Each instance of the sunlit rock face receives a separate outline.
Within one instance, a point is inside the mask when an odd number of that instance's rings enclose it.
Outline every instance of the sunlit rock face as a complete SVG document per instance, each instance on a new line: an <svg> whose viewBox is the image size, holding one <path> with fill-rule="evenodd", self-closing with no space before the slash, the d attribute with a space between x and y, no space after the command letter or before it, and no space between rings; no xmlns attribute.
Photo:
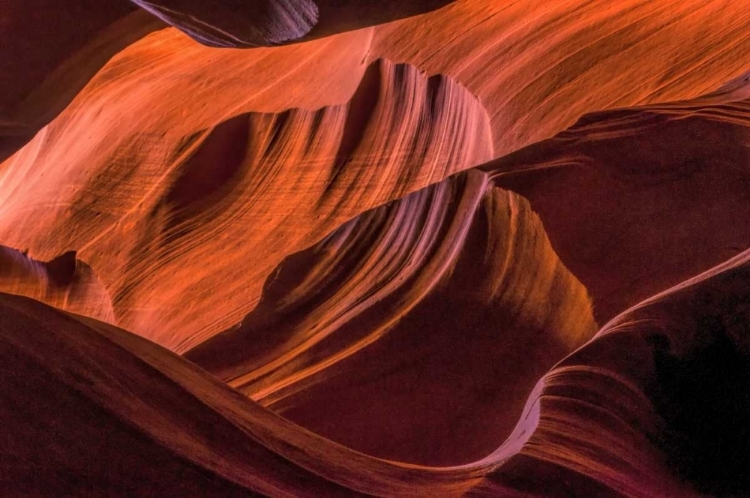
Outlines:
<svg viewBox="0 0 750 498"><path fill-rule="evenodd" d="M240 321L256 305L264 280L287 254L304 249L355 215L492 158L491 134L485 110L464 88L444 76L427 77L412 66L379 61L370 65L350 103L313 110L293 109L279 113L238 112L209 128L178 127L163 135L146 135L141 128L111 127L111 139L96 143L77 140L69 132L73 126L90 127L90 122L70 123L63 132L82 156L49 172L41 156L70 153L58 148L60 142L38 136L40 149L26 148L8 162L1 178L9 195L2 207L1 230L15 247L31 241L25 227L34 224L38 235L29 250L34 255L77 248L82 258L95 268L110 290L119 323L179 352ZM143 117L164 118L158 108L144 109ZM48 199L30 209L28 198ZM100 111L107 113L107 101L100 101Z"/></svg>
<svg viewBox="0 0 750 498"><path fill-rule="evenodd" d="M750 78L746 77L750 13L739 1L413 1L368 3L332 0L195 1L149 0L43 2L34 8L16 0L0 0L0 474L5 495L394 496L743 496L750 492L744 464L749 458L750 297Z"/></svg>

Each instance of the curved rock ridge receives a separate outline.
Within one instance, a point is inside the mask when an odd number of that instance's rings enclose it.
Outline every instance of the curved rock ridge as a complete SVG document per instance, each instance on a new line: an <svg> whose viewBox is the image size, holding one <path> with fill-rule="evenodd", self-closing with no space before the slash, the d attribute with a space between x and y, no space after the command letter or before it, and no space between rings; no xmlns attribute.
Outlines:
<svg viewBox="0 0 750 498"><path fill-rule="evenodd" d="M563 262L591 293L597 318L602 324L621 311L654 294L697 274L750 247L750 227L745 221L750 214L747 192L750 187L750 87L746 78L740 78L718 92L690 101L597 113L583 117L577 125L553 138L484 165L480 169L489 173L496 185L512 190L528 198L544 224L553 246Z"/></svg>
<svg viewBox="0 0 750 498"><path fill-rule="evenodd" d="M422 467L372 458L321 438L262 408L182 358L157 345L109 325L84 317L74 317L22 296L0 295L0 358L0 416L4 429L1 450L3 465L4 490L13 493L87 493L118 490L131 493L188 492L200 491L235 496L252 491L268 495L334 496L361 493L378 496L440 495L505 496L586 494L600 496L696 496L704 494L743 495L749 490L742 463L747 460L750 368L750 349L747 338L750 250L631 309L609 322L592 341L562 361L537 384L512 435L495 452L470 464L454 467Z"/></svg>
<svg viewBox="0 0 750 498"><path fill-rule="evenodd" d="M586 290L559 262L546 237L542 226L523 197L489 186L485 174L473 172L437 184L355 218L311 248L286 258L269 279L260 302L238 328L218 335L186 353L186 357L244 393L306 428L361 452L391 460L433 465L462 464L490 454L511 432L535 383L554 363L589 339L597 331Z"/></svg>
<svg viewBox="0 0 750 498"><path fill-rule="evenodd" d="M180 111L189 111L195 131L227 118L226 107L241 107L246 111L280 112L291 107L309 108L346 103L368 62L381 58L410 63L430 74L444 74L462 83L485 104L491 118L495 150L499 156L546 138L573 124L579 115L596 110L694 98L747 70L745 55L750 47L745 31L750 15L741 3L718 0L665 1L633 0L612 5L599 1L569 0L552 3L535 0L526 0L510 3L460 0L436 11L356 32L347 32L311 43L248 51L212 49L201 45L173 29L165 29L127 47L109 64L118 68L119 88L106 88L108 102L128 101L97 118L88 114L88 133L105 133L113 122L120 124L136 114L158 132L169 130L180 121ZM371 4L333 0L318 0L320 23L308 34L312 38L427 11L447 3L442 0L405 1ZM37 54L52 53L28 41L42 30L51 34L53 29L23 29L31 23L26 12L19 22L10 24L11 43L3 43L11 57L0 57L0 61L27 60L29 52L17 48L13 40L21 40ZM227 15L240 1L226 0L204 3L192 1L187 4L198 10L191 22L201 23L199 12L210 12L231 24L246 17ZM286 17L271 16L305 0L268 0L242 3L251 12L259 4L273 7L265 13L284 24ZM92 0L66 0L75 21L59 23L85 35L82 10ZM24 143L47 121L34 119L33 126L22 126L22 140L6 141L3 158ZM83 84L66 87L67 100L56 107L42 106L49 120ZM29 123L31 108L15 113L14 122ZM42 92L48 102L62 86L57 84ZM174 0L146 0L152 5L175 6ZM25 8L19 0L3 0L12 10ZM106 50L103 58L90 53L86 58L104 61L114 53ZM195 114L213 114L202 124L197 124ZM64 37L50 37L51 43L64 48ZM128 2L121 5L88 10L127 9ZM133 41L143 35L141 28L132 28ZM102 92L95 84L83 93ZM119 92L137 93L123 100ZM90 79L89 73L75 81ZM39 16L50 9L38 9ZM239 27L248 30L252 23Z"/></svg>
<svg viewBox="0 0 750 498"><path fill-rule="evenodd" d="M586 317L581 307L569 312L524 292L544 272L535 268L539 261L558 260L555 251L592 295L595 314L603 320L750 247L750 230L744 222L750 214L748 157L749 87L744 76L718 91L692 101L599 113L583 117L575 127L555 137L469 171L354 219L314 247L286 259L268 281L260 305L238 326L185 353L187 357L257 400L302 425L363 452L390 459L435 464L452 464L478 457L490 440L480 436L508 434L518 412L501 410L511 405L507 381L519 388L527 371L533 385L535 364L550 365L564 354L562 346L544 360L530 351L529 340L499 345L501 351L491 349L492 337L482 333L509 321L503 306L527 297L529 309L545 317L551 307L570 320ZM513 259L520 274L494 273L490 254L502 261L514 238L535 240L535 231L509 228L500 208L484 223L477 214L480 192L502 192L497 185L526 195L550 235L551 245L540 255L527 247ZM483 368L484 352L491 364L509 365L523 347L536 361L509 366L517 374L511 378ZM483 293L500 281L507 285L509 302L486 300ZM470 417L490 405L495 413L491 430ZM481 402L474 395L484 379L493 379ZM462 441L441 447L433 434ZM526 205L522 198L506 193L506 204ZM474 441L454 416L476 429ZM579 305L572 290L585 288L576 283L564 297ZM584 326L550 327L554 331L587 330ZM435 407L450 398L449 415ZM461 237L450 231L455 225L468 231ZM503 390L505 397L492 398L493 389ZM520 397L524 399L530 387L528 381ZM502 408L492 404L491 399L502 400ZM462 402L472 409L462 413Z"/></svg>
<svg viewBox="0 0 750 498"><path fill-rule="evenodd" d="M623 1L613 6L575 0L554 3L526 0L511 4L462 0L433 12L355 33L343 33L324 42L252 52L228 50L222 54L166 29L123 50L123 57L134 63L121 76L127 89L146 72L171 76L168 98L159 92L138 91L143 108L162 115L175 95L191 95L179 105L203 113L205 102L211 101L214 123L225 117L215 95L227 94L236 105L236 90L261 96L258 110L276 112L292 107L310 108L347 102L366 61L382 58L412 63L426 72L454 77L481 99L491 115L496 150L500 155L550 136L572 124L580 114L601 109L691 98L713 89L748 68L743 57L750 47L744 32L750 15L742 5L716 0L657 4L646 0ZM70 29L66 36L53 36L50 26L37 24L19 0L3 0L8 20L4 25L2 63L25 62L22 72L9 67L6 75L24 78L34 54L50 54L66 46L67 37L86 40L86 14L127 11L127 5L84 10L91 0L68 0L71 21L58 23ZM397 2L375 13L361 5L321 2L322 24L318 26L321 36L337 30L325 27L327 17L338 30L359 27L370 18L378 22L439 7L444 1ZM65 92L66 100L55 106L48 105L62 86L59 81L39 93L47 105L25 106L3 121L16 122L15 131L9 132L1 159L24 143L71 99L92 73L87 73ZM103 45L108 49L82 55L82 60L106 61L121 44ZM156 26L129 27L132 42ZM216 14L234 22L242 16L225 16L233 3L226 1ZM49 41L43 51L35 32L45 31ZM270 92L268 79L284 87L285 92ZM266 5L292 5L291 0L267 1ZM11 91L5 93L14 105L21 96ZM25 84L12 87L21 92L34 87ZM130 115L132 104L119 110L121 115ZM172 120L161 127L168 130L176 121ZM343 56L358 51L360 58ZM47 116L32 119L31 112ZM319 49L331 45L329 54ZM306 92L299 87L320 89ZM47 9L38 9L39 19ZM98 124L90 129L107 129ZM195 8L208 10L202 3Z"/></svg>
<svg viewBox="0 0 750 498"><path fill-rule="evenodd" d="M70 131L49 127L0 170L0 188L8 196L0 209L0 232L7 243L28 247L34 258L72 246L95 268L112 294L118 323L179 352L239 322L257 303L264 280L285 256L316 243L320 237L360 213L493 157L487 117L480 104L463 88L443 76L426 77L413 67L380 60L370 66L350 104L312 110L294 109L278 114L240 113L208 129L182 135L190 127L173 131L178 135L146 135L136 127L112 126L111 133L131 138L95 143L73 139L64 153L59 147ZM41 157L60 153L58 166L49 171ZM77 111L89 115L90 106L79 106ZM117 157L113 162L101 163L102 157ZM33 226L35 235L20 227Z"/></svg>
<svg viewBox="0 0 750 498"><path fill-rule="evenodd" d="M149 32L166 26L127 2L100 2L89 0L38 0L31 9L28 3L20 0L0 0L0 75L0 161L4 161L26 143L68 105L89 80L101 69L112 56Z"/></svg>
<svg viewBox="0 0 750 498"><path fill-rule="evenodd" d="M286 47L254 49L250 51L218 50L203 47L172 29L153 33L114 56L58 119L41 133L20 154L1 165L0 170L47 171L48 177L64 176L58 170L85 172L111 191L122 177L137 178L135 171L150 171L149 180L160 177L156 165L174 162L185 150L192 137L205 135L205 130L247 111L280 113L292 107L311 109L348 102L365 72L366 62L386 52L399 60L413 60L433 72L439 61L446 74L454 74L476 92L492 117L494 154L503 153L554 133L573 121L582 112L619 105L693 96L740 71L737 54L746 50L747 37L738 37L747 14L717 2L703 2L701 19L688 14L690 6L680 7L671 18L670 11L651 2L635 2L629 9L623 4L599 11L598 3L562 2L540 13L533 2L520 2L511 6L464 1L414 19ZM60 226L65 239L76 239L64 247L46 238L2 232L4 244L28 248L36 259L50 259L69 247L78 247L86 260L92 262L115 296L134 283L122 282L120 269L131 259L130 251L115 247L95 254L77 234L101 232L84 220L74 227ZM549 47L519 53L541 33L550 33ZM693 33L697 25L717 27L687 41L669 33ZM132 189L120 193L131 210L141 195ZM670 61L642 56L655 43ZM455 29L455 19L471 19L472 30ZM435 32L435 43L425 50L423 33ZM505 41L517 36L517 42L502 44L487 32L501 33ZM223 313L227 320L240 318L248 309ZM628 85L611 76L610 65L627 68L617 73ZM122 324L140 332L144 326L129 319ZM589 13L595 24L579 21L581 12ZM570 81L561 86L559 75L563 67ZM190 277L193 288L212 287ZM95 190L86 201L97 211ZM267 275L261 275L250 284L258 289ZM528 118L518 114L523 109L532 109ZM80 178L62 183L80 184ZM522 120L525 133L517 134ZM687 51L704 55L687 57ZM471 57L458 58L469 50ZM635 89L624 93L617 88ZM571 47L587 47L581 52ZM230 323L219 323L219 330Z"/></svg>
<svg viewBox="0 0 750 498"><path fill-rule="evenodd" d="M723 0L522 0L511 2L472 0L445 1L239 0L0 1L0 244L0 319L0 487L4 495L427 496L750 496L750 224L750 77L747 68L749 11L744 2ZM286 46L233 50L279 43Z"/></svg>
<svg viewBox="0 0 750 498"><path fill-rule="evenodd" d="M189 242L202 253L194 259L161 283L139 283L143 272L148 276L152 245L141 244L139 219L151 212L169 182L148 190L167 174L168 179L209 129L247 112L282 114L291 108L308 109L340 106L351 100L360 83L366 86L368 62L386 54L400 61L413 61L431 73L440 70L466 84L477 95L491 117L492 155L499 155L550 135L571 124L581 113L614 106L693 97L740 72L749 43L744 33L748 13L724 2L684 2L677 6L641 1L606 7L600 2L566 1L554 5L528 0L508 5L465 0L416 18L289 46L248 50L219 50L202 46L172 28L150 34L113 56L61 115L15 156L0 165L0 176L22 178L23 188L15 180L0 187L0 192L14 206L8 220L26 218L22 212L44 211L46 216L34 218L39 231L20 230L30 224L0 229L0 241L12 247L28 247L32 257L45 261L74 246L94 266L116 301L125 300L122 325L144 334L171 334L161 342L182 351L236 322L252 309L267 273L285 256L311 244L348 217L318 229L312 219L297 218L294 225L316 227L318 236L262 262L256 274L243 273L248 295L232 291L228 301L241 297L243 305L211 306L196 310L185 331L173 322L183 320L169 293L160 293L156 287L185 288L209 297L235 274L225 267L213 276L201 268L217 258L203 238ZM327 206L338 201L335 192L311 192L310 199ZM395 129L367 133L367 140L388 135L389 146L398 140ZM54 108L46 98L56 92L39 92L40 112ZM489 157L461 158L461 168L484 162ZM89 192L64 190L46 199L60 184L75 189L85 185ZM141 303L133 303L135 288L148 285ZM13 115L13 123L32 115L26 106ZM422 128L422 118L416 110L407 121ZM463 97L445 104L451 109L464 107ZM433 168L409 160L409 171ZM21 126L23 136L37 131L40 120L35 126ZM163 222L156 216L154 233L161 235ZM601 315L610 317L622 308L618 305ZM316 146L311 125L306 139ZM440 138L446 146L453 140L448 134ZM477 144L488 134L477 130ZM135 266L140 270L135 277L127 269ZM71 204L87 208L65 211ZM267 140L251 131L255 141ZM327 179L341 176L325 171ZM283 197L268 189L268 196ZM225 147L241 149L241 143ZM234 236L225 230L224 240ZM181 245L192 237L182 236Z"/></svg>
<svg viewBox="0 0 750 498"><path fill-rule="evenodd" d="M111 300L104 286L87 264L77 259L75 251L66 252L48 262L42 262L31 259L23 252L0 245L0 292L25 296L67 311L105 321L114 322L114 313Z"/></svg>
<svg viewBox="0 0 750 498"><path fill-rule="evenodd" d="M1 448L4 491L13 494L92 494L112 492L143 494L178 493L184 494L207 493L224 496L247 496L249 491L268 496L407 496L437 494L441 496L463 496L519 449L524 438L521 431L493 457L466 466L446 468L417 467L373 458L328 441L268 411L184 359L151 342L102 322L71 315L26 298L0 294L0 381L0 420L4 425ZM508 496L515 496L512 484L504 487ZM534 412L526 416L533 424Z"/></svg>
<svg viewBox="0 0 750 498"><path fill-rule="evenodd" d="M205 2L197 0L129 0L179 29L198 42L211 47L242 48L276 45L296 41L312 39L375 25L432 11L456 0L383 0L377 3L335 0L264 0L260 1L224 0Z"/></svg>
<svg viewBox="0 0 750 498"><path fill-rule="evenodd" d="M259 1L225 0L206 2L198 0L130 0L134 3L155 15L162 20L178 28L195 40L207 46L229 48L250 47L270 45L296 40L308 33L318 20L318 8L315 0L263 0Z"/></svg>
<svg viewBox="0 0 750 498"><path fill-rule="evenodd" d="M583 474L597 474L597 480L612 490L628 496L742 496L750 492L750 482L743 464L750 456L750 334L750 250L635 306L605 325L594 340L558 364L544 379L540 397L541 411L539 427L528 441L524 451L529 457L555 462Z"/></svg>
<svg viewBox="0 0 750 498"><path fill-rule="evenodd" d="M137 0L102 3L91 0L40 0L31 8L22 0L1 0L0 10L3 14L0 24L0 72L3 76L0 86L0 161L6 160L63 110L112 56L149 33L173 24L203 44L218 47L243 47L272 45L297 40L315 27L308 39L326 36L434 10L451 0L400 1L371 7L353 2L344 6L337 0L267 0L261 1L223 0L210 2L161 0ZM301 59L295 58L288 61L297 65ZM204 51L210 60L211 51ZM305 66L300 73L310 71ZM319 21L318 11L324 16Z"/></svg>
<svg viewBox="0 0 750 498"><path fill-rule="evenodd" d="M612 2L582 0L497 2L478 0L462 0L427 15L388 24L375 30L370 52L371 56L412 63L428 73L446 74L456 79L480 99L490 115L496 154L500 156L552 136L573 124L583 114L595 111L696 98L711 91L749 69L746 55L750 49L750 41L745 35L750 13L743 4L716 0L661 1L639 0Z"/></svg>

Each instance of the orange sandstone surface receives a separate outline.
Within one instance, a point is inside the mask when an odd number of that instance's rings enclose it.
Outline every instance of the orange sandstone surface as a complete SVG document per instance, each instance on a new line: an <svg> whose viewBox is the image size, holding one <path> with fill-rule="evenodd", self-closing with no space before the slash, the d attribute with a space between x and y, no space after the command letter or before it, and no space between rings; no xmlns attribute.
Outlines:
<svg viewBox="0 0 750 498"><path fill-rule="evenodd" d="M511 6L468 1L393 23L283 47L242 50L206 48L171 28L155 32L117 53L59 116L1 168L4 198L0 220L0 241L45 261L73 249L97 271L111 294L119 324L180 353L237 322L257 305L263 281L284 256L308 246L356 214L551 135L573 124L581 114L610 107L694 98L737 76L746 66L741 57L750 47L743 31L749 13L725 7L725 2L701 2L703 17L687 7L648 2L613 6L606 2L517 3Z"/></svg>
<svg viewBox="0 0 750 498"><path fill-rule="evenodd" d="M44 2L34 8L16 0L0 0L0 484L2 495L405 496L736 496L750 493L744 462L750 458L750 266L750 77L746 76L750 11L742 2L649 0L389 1L374 5L342 0L183 1L161 0Z"/></svg>

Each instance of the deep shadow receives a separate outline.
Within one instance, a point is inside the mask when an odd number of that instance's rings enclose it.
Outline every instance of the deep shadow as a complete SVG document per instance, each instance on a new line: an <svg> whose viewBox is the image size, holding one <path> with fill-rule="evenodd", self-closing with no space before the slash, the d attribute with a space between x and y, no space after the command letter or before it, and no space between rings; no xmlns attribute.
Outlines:
<svg viewBox="0 0 750 498"><path fill-rule="evenodd" d="M655 407L670 429L662 442L671 466L681 478L691 482L698 491L716 496L747 496L750 492L750 474L746 471L750 459L750 355L740 350L729 334L726 325L719 316L705 316L700 321L700 331L710 338L683 358L671 353L664 337L657 341L654 357L658 382L657 394L651 397Z"/></svg>

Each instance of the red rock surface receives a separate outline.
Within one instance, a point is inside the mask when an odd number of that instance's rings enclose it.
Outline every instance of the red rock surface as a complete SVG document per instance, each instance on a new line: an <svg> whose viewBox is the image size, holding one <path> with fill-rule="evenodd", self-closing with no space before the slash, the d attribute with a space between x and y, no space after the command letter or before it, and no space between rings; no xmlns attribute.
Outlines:
<svg viewBox="0 0 750 498"><path fill-rule="evenodd" d="M403 1L374 6L333 0L196 1L136 0L108 5L79 0L32 8L15 0L0 0L0 318L0 489L3 495L86 495L452 496L741 496L750 493L743 466L750 446L749 275L750 217L750 79L745 77L749 12L740 2L710 1Z"/></svg>
<svg viewBox="0 0 750 498"><path fill-rule="evenodd" d="M480 105L465 89L444 77L427 78L412 66L373 62L349 105L331 106L316 110L292 110L282 113L243 113L185 137L179 129L147 140L154 147L144 147L144 133L133 128L131 142L106 141L82 143L66 129L72 147L84 149L87 160L62 163L52 171L39 158L50 153L69 157L56 137L39 144L43 150L34 150L33 143L6 163L3 180L8 195L0 217L0 230L10 245L29 247L32 254L77 248L83 260L94 266L112 294L117 322L179 352L238 322L256 304L265 278L286 255L307 247L354 215L493 157L487 116ZM120 159L102 165L103 171L92 169L90 161L114 155ZM49 236L34 238L23 227L32 223ZM188 294L200 294L186 309L183 305ZM116 126L121 137L128 133L123 125ZM29 206L29 199L36 198L45 202ZM381 129L392 130L384 134L374 132Z"/></svg>
<svg viewBox="0 0 750 498"><path fill-rule="evenodd" d="M204 47L172 29L155 32L120 52L96 75L66 110L22 151L3 165L4 174L23 187L8 195L0 221L0 243L29 250L31 257L44 260L73 249L95 268L112 295L118 324L180 352L235 324L257 304L262 283L284 256L310 245L355 214L439 180L450 174L548 137L573 124L580 114L609 107L696 97L736 76L746 65L738 55L750 48L743 31L748 14L719 2L702 3L704 16L648 2L615 6L563 1L549 9L535 10L533 1L503 8L500 4L465 1L411 19L285 47L244 50L221 50ZM163 198L204 141L211 137L209 157L216 153L238 163L234 182L250 184L255 194L241 188L214 194L236 208L219 219L189 221L179 226L180 240L172 241ZM360 118L343 119L344 107L361 88L352 105L367 116L374 90L364 70L380 57L409 63L415 69L385 81L397 94L385 89L366 129ZM351 167L355 189L349 181L328 190L325 201L339 204L290 216L297 204L318 205L324 189L298 173L289 181L290 168L326 182L335 163L360 164L368 176L360 179ZM422 104L431 92L424 77L437 73L458 92L442 93L433 118L425 118ZM280 114L282 122L254 124L243 147L242 129L225 124L246 113ZM324 115L341 114L341 123L301 127L303 113L325 107ZM675 31L691 32L709 22L715 29L688 37L676 37ZM246 174L257 161L267 164L251 171L275 171L260 178ZM391 182L399 187L387 194L378 182ZM240 138L217 139L221 133L240 133ZM268 133L285 122L278 139ZM265 141L274 145L267 155L259 146ZM223 165L216 181L232 172ZM259 240L265 250L258 250L247 239ZM32 233L25 229L33 219L38 228ZM352 161L333 156L352 153ZM288 187L267 186L269 180ZM288 228L277 228L282 217ZM421 34L430 31L430 44ZM428 74L416 77L422 67Z"/></svg>
<svg viewBox="0 0 750 498"><path fill-rule="evenodd" d="M3 453L4 468L3 484L14 493L51 493L114 492L125 493L192 492L238 495L249 490L270 495L354 495L460 494L518 496L529 493L559 496L572 494L685 496L700 493L745 494L749 489L742 464L748 456L747 389L750 376L747 341L748 252L642 303L611 321L588 343L547 373L531 392L520 421L508 439L489 456L459 467L418 467L369 457L316 435L264 409L189 362L148 341L92 319L70 316L29 299L2 294L2 393Z"/></svg>
<svg viewBox="0 0 750 498"><path fill-rule="evenodd" d="M487 455L510 434L536 381L558 360L582 344L596 332L587 292L559 261L546 238L541 223L523 198L490 186L483 174L475 172L445 181L358 217L312 248L287 258L267 282L262 300L237 329L205 342L185 356L270 409L324 436L371 455L394 460L435 465L461 464Z"/></svg>
<svg viewBox="0 0 750 498"><path fill-rule="evenodd" d="M10 248L0 246L0 292L26 296L67 311L105 321L115 321L114 312L107 290L88 265L76 259L76 253L71 251L63 254L48 262L34 261L21 252Z"/></svg>

